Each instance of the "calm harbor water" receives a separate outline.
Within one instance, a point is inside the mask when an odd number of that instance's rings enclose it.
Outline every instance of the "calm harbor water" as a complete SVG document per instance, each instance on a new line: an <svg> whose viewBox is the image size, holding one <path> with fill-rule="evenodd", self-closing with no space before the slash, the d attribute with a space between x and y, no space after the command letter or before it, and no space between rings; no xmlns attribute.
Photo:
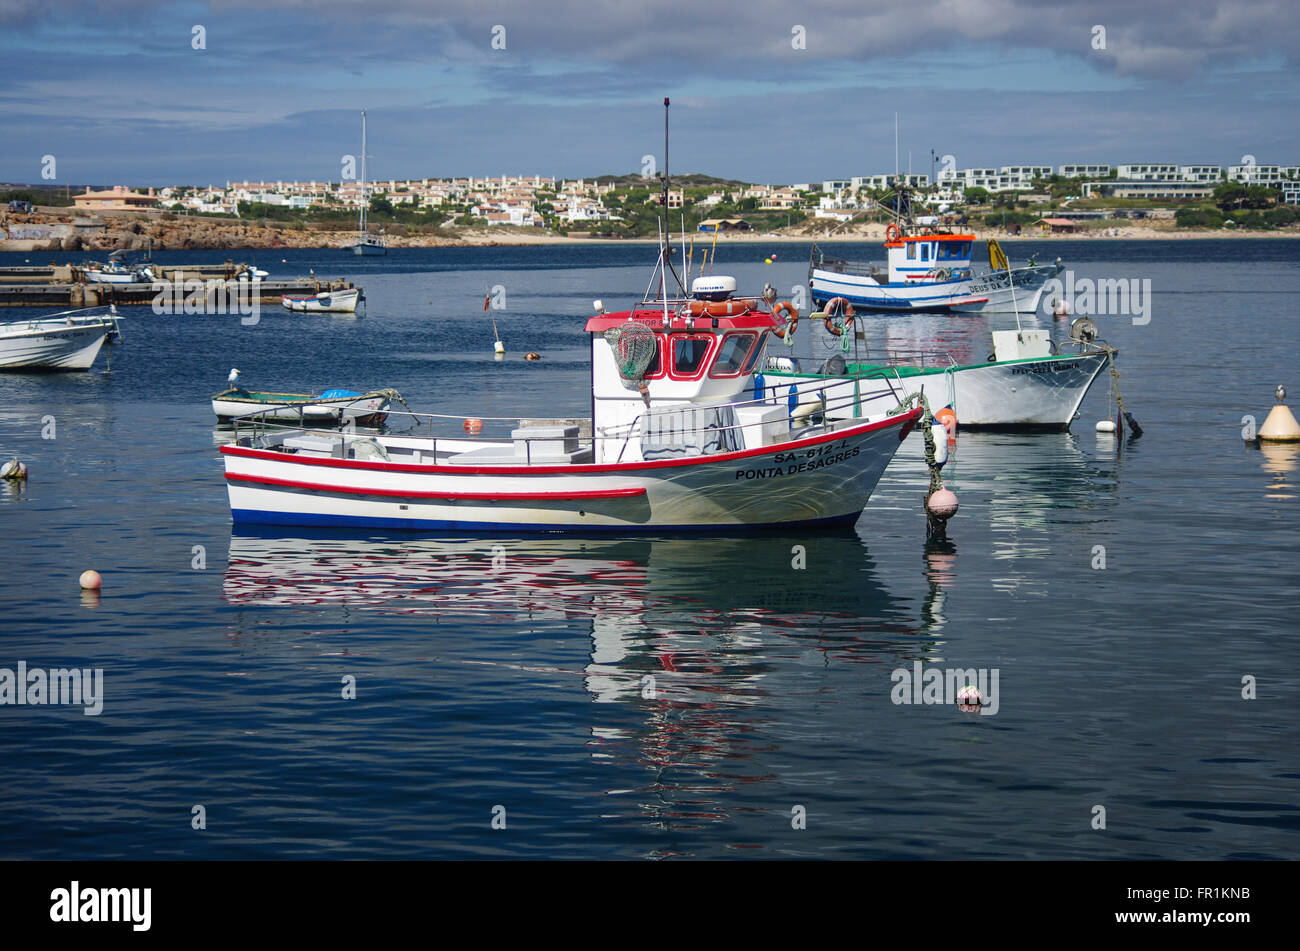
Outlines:
<svg viewBox="0 0 1300 951"><path fill-rule="evenodd" d="M345 275L366 287L365 317L295 317L267 307L255 327L228 316L167 317L125 310L125 343L90 374L0 376L0 456L24 458L32 473L25 487L0 486L0 668L103 667L103 713L53 706L0 706L0 858L722 858L1294 858L1300 851L1297 484L1300 449L1245 449L1241 417L1263 418L1281 381L1300 399L1294 305L1300 290L1300 243L1241 239L1222 242L1042 242L1040 259L1061 255L1076 276L1151 279L1151 322L1098 316L1104 338L1121 349L1122 394L1146 435L1120 443L1092 428L1109 411L1106 381L1098 382L1071 434L962 434L944 477L962 500L947 546L926 548L920 502L926 478L916 437L899 453L854 531L786 537L622 540L232 532L208 399L236 366L251 389L395 386L416 410L484 416L586 413L589 399L584 321L597 297L616 310L643 293L654 251L642 245L400 250L365 261L338 251L238 252L278 276ZM891 702L891 672L919 663L999 672L997 714ZM913 316L873 323L873 340L938 346L978 361L988 352L988 317ZM806 279L806 245L720 247L718 266L751 292L768 280L787 293ZM496 319L510 357L496 364L482 295L498 284L507 298ZM76 576L93 566L105 577L102 597L82 596ZM214 261L222 252L173 252L161 261ZM5 254L0 264L43 263L49 254ZM1242 699L1243 677L1257 678L1257 699ZM191 828L194 806L206 810L206 830ZM342 699L343 678L355 677L356 699ZM1034 245L1008 246L1018 262Z"/></svg>

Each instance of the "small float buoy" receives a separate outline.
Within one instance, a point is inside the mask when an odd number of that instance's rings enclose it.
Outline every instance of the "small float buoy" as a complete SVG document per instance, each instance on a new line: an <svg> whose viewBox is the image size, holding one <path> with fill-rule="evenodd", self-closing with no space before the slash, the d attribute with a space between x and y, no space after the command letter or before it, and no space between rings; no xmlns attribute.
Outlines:
<svg viewBox="0 0 1300 951"><path fill-rule="evenodd" d="M81 575L79 579L80 587L84 590L98 591L102 585L102 579L99 573L94 570L86 570Z"/></svg>
<svg viewBox="0 0 1300 951"><path fill-rule="evenodd" d="M27 479L27 466L16 457L10 461L4 464L0 469L0 479L12 481L22 481Z"/></svg>
<svg viewBox="0 0 1300 951"><path fill-rule="evenodd" d="M957 705L964 712L977 712L985 700L975 684L967 684L958 690L956 698Z"/></svg>
<svg viewBox="0 0 1300 951"><path fill-rule="evenodd" d="M931 495L926 503L929 513L938 519L945 520L955 515L959 507L957 496L951 491L945 488L940 488Z"/></svg>
<svg viewBox="0 0 1300 951"><path fill-rule="evenodd" d="M770 258L765 258L764 264L771 264L773 263L773 259L769 257Z"/></svg>
<svg viewBox="0 0 1300 951"><path fill-rule="evenodd" d="M466 418L463 423L464 431L468 434L474 435L482 432L482 420L477 418Z"/></svg>
<svg viewBox="0 0 1300 951"><path fill-rule="evenodd" d="M1097 422L1095 428L1098 433L1114 433L1117 427L1114 420L1105 419Z"/></svg>
<svg viewBox="0 0 1300 951"><path fill-rule="evenodd" d="M1053 312L1056 317L1065 317L1070 315L1070 309L1068 303L1063 300L1058 299L1053 301Z"/></svg>
<svg viewBox="0 0 1300 951"><path fill-rule="evenodd" d="M1285 388L1280 384L1275 391L1276 403L1257 433L1258 439L1262 441L1289 442L1300 441L1300 426L1291 411L1283 402L1286 396Z"/></svg>
<svg viewBox="0 0 1300 951"><path fill-rule="evenodd" d="M494 353L498 354L502 354L506 353L504 343L498 339L495 341L494 348Z"/></svg>
<svg viewBox="0 0 1300 951"><path fill-rule="evenodd" d="M541 354L534 352L530 352L525 355L524 359L530 361L537 361L542 359Z"/></svg>

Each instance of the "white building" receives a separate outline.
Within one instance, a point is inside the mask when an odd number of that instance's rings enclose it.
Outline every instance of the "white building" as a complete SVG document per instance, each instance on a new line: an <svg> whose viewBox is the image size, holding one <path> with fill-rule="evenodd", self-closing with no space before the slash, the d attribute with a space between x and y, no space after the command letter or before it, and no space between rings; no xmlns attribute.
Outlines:
<svg viewBox="0 0 1300 951"><path fill-rule="evenodd" d="M1223 176L1222 168L1216 165L1184 165L1179 168L1181 180L1187 182L1219 182Z"/></svg>
<svg viewBox="0 0 1300 951"><path fill-rule="evenodd" d="M1245 184L1272 184L1284 181L1287 177L1284 168L1276 165L1263 165L1249 164L1243 165L1230 166L1228 170L1228 179Z"/></svg>
<svg viewBox="0 0 1300 951"><path fill-rule="evenodd" d="M1089 178L1094 178L1108 177L1112 168L1106 164L1067 164L1058 167L1058 174L1063 177L1074 178L1084 177Z"/></svg>
<svg viewBox="0 0 1300 951"><path fill-rule="evenodd" d="M1292 180L1288 180L1281 183L1281 188L1283 200L1286 204L1300 205L1300 181Z"/></svg>
<svg viewBox="0 0 1300 951"><path fill-rule="evenodd" d="M1128 181L1174 182L1180 180L1179 167L1175 164L1129 164L1117 166L1117 178Z"/></svg>

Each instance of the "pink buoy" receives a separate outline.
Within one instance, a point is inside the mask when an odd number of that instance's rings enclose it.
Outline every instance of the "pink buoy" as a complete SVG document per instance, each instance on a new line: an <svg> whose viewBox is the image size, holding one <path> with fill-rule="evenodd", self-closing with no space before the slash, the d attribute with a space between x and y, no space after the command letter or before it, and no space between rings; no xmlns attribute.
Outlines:
<svg viewBox="0 0 1300 951"><path fill-rule="evenodd" d="M959 505L956 494L945 488L941 488L933 493L927 501L927 508L930 513L937 518L946 520L957 513Z"/></svg>
<svg viewBox="0 0 1300 951"><path fill-rule="evenodd" d="M975 712L979 710L985 700L975 684L967 684L958 691L956 701L960 709L965 712Z"/></svg>
<svg viewBox="0 0 1300 951"><path fill-rule="evenodd" d="M98 572L93 570L87 570L81 574L79 581L81 589L98 591L102 585L102 578Z"/></svg>

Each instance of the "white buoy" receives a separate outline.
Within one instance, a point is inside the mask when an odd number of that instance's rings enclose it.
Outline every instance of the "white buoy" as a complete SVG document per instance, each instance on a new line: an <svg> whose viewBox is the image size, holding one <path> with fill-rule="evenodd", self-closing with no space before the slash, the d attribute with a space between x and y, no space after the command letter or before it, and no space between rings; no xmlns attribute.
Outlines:
<svg viewBox="0 0 1300 951"><path fill-rule="evenodd" d="M81 589L98 591L102 585L102 579L99 573L93 570L87 570L80 575L79 582Z"/></svg>
<svg viewBox="0 0 1300 951"><path fill-rule="evenodd" d="M1286 396L1285 388L1280 384L1275 391L1276 403L1257 433L1258 439L1262 441L1283 442L1293 442L1300 441L1300 425L1289 408L1283 402Z"/></svg>
<svg viewBox="0 0 1300 951"><path fill-rule="evenodd" d="M504 355L505 349L503 342L498 339L495 342L494 349L494 353L500 355Z"/></svg>
<svg viewBox="0 0 1300 951"><path fill-rule="evenodd" d="M936 422L930 427L934 441L935 449L935 464L941 467L947 462L949 457L948 446L948 437L947 430L943 424Z"/></svg>
<svg viewBox="0 0 1300 951"><path fill-rule="evenodd" d="M4 464L0 469L0 479L11 481L22 481L26 479L28 474L26 465L16 457L10 461Z"/></svg>
<svg viewBox="0 0 1300 951"><path fill-rule="evenodd" d="M1098 421L1095 428L1098 433L1112 433L1116 432L1116 424L1114 420L1107 419Z"/></svg>

